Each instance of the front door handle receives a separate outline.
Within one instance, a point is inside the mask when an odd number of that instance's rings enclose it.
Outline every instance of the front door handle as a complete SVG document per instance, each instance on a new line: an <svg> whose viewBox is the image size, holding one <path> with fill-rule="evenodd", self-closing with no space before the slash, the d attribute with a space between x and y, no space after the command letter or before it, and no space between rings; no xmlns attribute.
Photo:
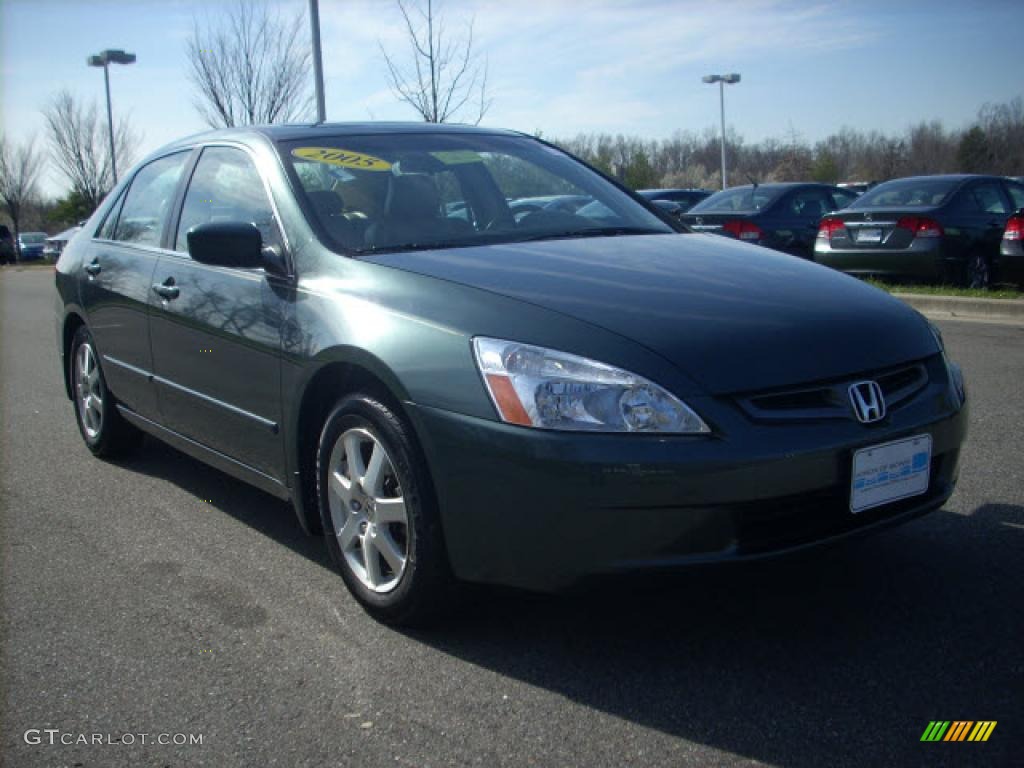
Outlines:
<svg viewBox="0 0 1024 768"><path fill-rule="evenodd" d="M102 268L97 259L94 258L92 262L88 264L84 267L85 271L91 276L95 276L101 272Z"/></svg>
<svg viewBox="0 0 1024 768"><path fill-rule="evenodd" d="M152 290L165 300L172 300L177 298L180 294L180 290L175 284L174 277L169 277L162 283L153 283Z"/></svg>

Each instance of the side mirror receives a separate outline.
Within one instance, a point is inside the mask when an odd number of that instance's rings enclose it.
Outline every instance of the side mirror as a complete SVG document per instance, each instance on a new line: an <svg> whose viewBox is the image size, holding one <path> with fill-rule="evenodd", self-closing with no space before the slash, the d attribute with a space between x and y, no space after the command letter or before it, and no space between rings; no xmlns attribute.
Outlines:
<svg viewBox="0 0 1024 768"><path fill-rule="evenodd" d="M188 231L187 236L188 250L191 258L200 263L218 266L242 268L261 268L265 266L263 252L261 232L253 224L240 222L210 222L199 225Z"/></svg>

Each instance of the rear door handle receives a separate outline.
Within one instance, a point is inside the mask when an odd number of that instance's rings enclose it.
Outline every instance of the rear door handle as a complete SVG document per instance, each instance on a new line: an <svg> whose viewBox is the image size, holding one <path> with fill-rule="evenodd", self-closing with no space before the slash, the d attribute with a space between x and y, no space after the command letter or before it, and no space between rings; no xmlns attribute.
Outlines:
<svg viewBox="0 0 1024 768"><path fill-rule="evenodd" d="M97 259L94 258L92 262L88 264L84 267L85 271L91 276L95 276L101 272L102 268Z"/></svg>
<svg viewBox="0 0 1024 768"><path fill-rule="evenodd" d="M162 283L154 283L152 287L153 291L166 300L172 300L177 298L180 294L180 290L175 284L174 277L169 277Z"/></svg>

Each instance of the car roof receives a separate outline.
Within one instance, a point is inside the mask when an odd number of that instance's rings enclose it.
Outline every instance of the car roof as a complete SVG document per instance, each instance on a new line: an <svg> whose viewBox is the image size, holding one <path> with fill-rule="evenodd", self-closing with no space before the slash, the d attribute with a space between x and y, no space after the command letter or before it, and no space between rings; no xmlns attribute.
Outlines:
<svg viewBox="0 0 1024 768"><path fill-rule="evenodd" d="M833 185L816 182L768 182L770 183L757 184L756 188L774 191L781 191L801 187L824 188L833 188ZM729 191L751 189L756 186L751 184L728 187L725 191Z"/></svg>
<svg viewBox="0 0 1024 768"><path fill-rule="evenodd" d="M913 182L933 180L940 180L957 182L961 182L973 179L998 179L1003 178L995 175L983 174L926 174L924 175L901 177L887 180L885 183L897 181L902 182L909 181Z"/></svg>
<svg viewBox="0 0 1024 768"><path fill-rule="evenodd" d="M638 194L677 193L707 193L711 191L709 190L698 188L652 188L648 189L637 190Z"/></svg>
<svg viewBox="0 0 1024 768"><path fill-rule="evenodd" d="M348 135L429 134L443 134L454 135L465 134L523 136L522 132L460 124L443 124L407 121L369 122L346 122L264 125L237 127L207 131L183 138L174 144L191 144L220 139L243 139L262 136L273 142L308 139Z"/></svg>

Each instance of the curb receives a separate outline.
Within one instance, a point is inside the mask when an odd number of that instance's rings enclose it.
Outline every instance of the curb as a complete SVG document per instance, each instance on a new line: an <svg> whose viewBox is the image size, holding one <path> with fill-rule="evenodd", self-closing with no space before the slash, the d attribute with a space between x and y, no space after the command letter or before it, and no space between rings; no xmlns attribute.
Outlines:
<svg viewBox="0 0 1024 768"><path fill-rule="evenodd" d="M984 319L1017 320L1024 321L1024 300L1014 299L990 299L894 293L892 295L902 300L919 311L925 313L967 318Z"/></svg>

